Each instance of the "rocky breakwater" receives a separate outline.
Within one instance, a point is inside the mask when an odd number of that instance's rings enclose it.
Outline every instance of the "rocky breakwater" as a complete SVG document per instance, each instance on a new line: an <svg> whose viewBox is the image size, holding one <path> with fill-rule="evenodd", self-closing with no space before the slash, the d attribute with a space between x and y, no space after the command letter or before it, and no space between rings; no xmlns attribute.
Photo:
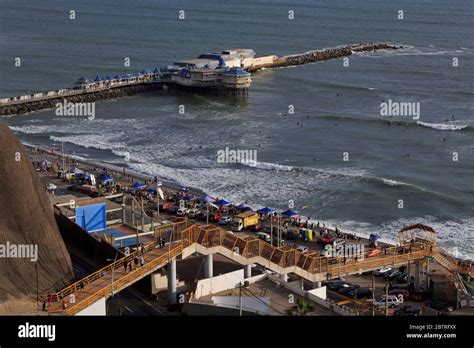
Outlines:
<svg viewBox="0 0 474 348"><path fill-rule="evenodd" d="M349 56L356 52L356 53L369 52L374 52L380 50L389 49L393 50L398 49L402 49L405 47L384 43L361 43L361 44L345 46L320 50L309 51L309 52L287 56L277 58L273 63L254 67L253 67L248 71L253 72L263 68L277 68L301 65Z"/></svg>

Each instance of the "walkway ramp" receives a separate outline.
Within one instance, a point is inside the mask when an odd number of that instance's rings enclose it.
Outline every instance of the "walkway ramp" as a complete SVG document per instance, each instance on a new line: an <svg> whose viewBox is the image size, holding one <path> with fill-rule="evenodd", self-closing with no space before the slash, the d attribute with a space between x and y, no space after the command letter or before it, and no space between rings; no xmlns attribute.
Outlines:
<svg viewBox="0 0 474 348"><path fill-rule="evenodd" d="M142 250L138 250L116 261L53 295L53 302L48 312L69 315L74 315L102 298L107 298L136 282L166 265L170 260L179 256L185 258L197 252L204 255L218 253L243 265L252 264L258 264L279 274L293 273L311 282L318 282L323 280L340 276L360 273L388 266L399 266L411 261L419 260L431 255L431 250L421 243L411 244L410 252L404 252L405 248L395 247L387 248L385 253L375 257L369 257L370 250L364 257L345 261L341 258L329 258L325 256L304 254L288 246L276 247L262 240L252 236L240 237L219 227L211 226L189 225L182 225L183 231L176 228L174 233L166 236L169 242L164 248L159 248L157 241L145 244ZM124 263L133 263L134 257L143 257L145 261L143 266L133 264L133 271L125 270ZM68 307L63 308L63 298ZM154 238L163 236L159 234Z"/></svg>

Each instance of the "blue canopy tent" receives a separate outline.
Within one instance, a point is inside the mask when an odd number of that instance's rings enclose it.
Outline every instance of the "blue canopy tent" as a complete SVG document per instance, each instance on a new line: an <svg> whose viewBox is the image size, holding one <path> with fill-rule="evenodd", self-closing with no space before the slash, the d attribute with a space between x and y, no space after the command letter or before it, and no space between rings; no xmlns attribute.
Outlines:
<svg viewBox="0 0 474 348"><path fill-rule="evenodd" d="M296 212L291 210L287 210L281 213L282 216L291 217L299 216L300 215Z"/></svg>
<svg viewBox="0 0 474 348"><path fill-rule="evenodd" d="M157 192L156 189L150 188L145 191L153 194L156 195Z"/></svg>
<svg viewBox="0 0 474 348"><path fill-rule="evenodd" d="M185 200L187 201L192 200L195 198L191 195L187 195L179 197L179 199Z"/></svg>
<svg viewBox="0 0 474 348"><path fill-rule="evenodd" d="M161 70L159 68L155 68L153 71L154 74L161 75Z"/></svg>
<svg viewBox="0 0 474 348"><path fill-rule="evenodd" d="M40 162L40 165L43 167L47 167L51 165L53 163L45 159L44 160Z"/></svg>
<svg viewBox="0 0 474 348"><path fill-rule="evenodd" d="M101 181L106 182L110 182L114 180L113 178L105 174L100 174L99 179Z"/></svg>
<svg viewBox="0 0 474 348"><path fill-rule="evenodd" d="M94 82L99 82L103 80L99 75L96 75L95 80L94 78Z"/></svg>
<svg viewBox="0 0 474 348"><path fill-rule="evenodd" d="M228 206L232 204L231 202L224 199L220 199L215 202L215 203L220 206Z"/></svg>
<svg viewBox="0 0 474 348"><path fill-rule="evenodd" d="M273 211L275 211L270 208L267 207L257 210L258 213L263 214L269 214L273 212Z"/></svg>
<svg viewBox="0 0 474 348"><path fill-rule="evenodd" d="M116 75L112 78L117 79L121 79L121 76L120 75Z"/></svg>
<svg viewBox="0 0 474 348"><path fill-rule="evenodd" d="M90 180L90 174L85 172L77 174L75 176L76 179L83 180Z"/></svg>
<svg viewBox="0 0 474 348"><path fill-rule="evenodd" d="M369 239L371 241L376 241L380 239L381 237L377 234L370 234Z"/></svg>
<svg viewBox="0 0 474 348"><path fill-rule="evenodd" d="M136 189L141 189L145 187L146 185L139 182L136 182L130 186L133 188Z"/></svg>
<svg viewBox="0 0 474 348"><path fill-rule="evenodd" d="M147 74L153 74L153 71L150 69L145 69L140 73L144 75Z"/></svg>
<svg viewBox="0 0 474 348"><path fill-rule="evenodd" d="M244 212L246 211L250 211L253 210L252 208L244 203L242 203L236 206L235 207L235 208Z"/></svg>

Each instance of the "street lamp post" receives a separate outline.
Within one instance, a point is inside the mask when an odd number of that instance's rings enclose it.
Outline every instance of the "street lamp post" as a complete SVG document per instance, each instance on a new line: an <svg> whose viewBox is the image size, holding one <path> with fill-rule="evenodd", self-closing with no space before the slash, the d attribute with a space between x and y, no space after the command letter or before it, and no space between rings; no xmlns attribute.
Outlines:
<svg viewBox="0 0 474 348"><path fill-rule="evenodd" d="M106 259L107 262L113 261L113 264L111 278L111 296L113 299L114 295L114 278L115 262L117 261L118 253L116 253L116 255L114 259ZM119 295L118 294L118 299L119 315L121 314L120 301Z"/></svg>
<svg viewBox="0 0 474 348"><path fill-rule="evenodd" d="M160 224L160 217L159 202L160 198L159 191L159 187L163 186L162 185L161 181L160 181L158 176L156 176L156 187L157 205L157 219Z"/></svg>

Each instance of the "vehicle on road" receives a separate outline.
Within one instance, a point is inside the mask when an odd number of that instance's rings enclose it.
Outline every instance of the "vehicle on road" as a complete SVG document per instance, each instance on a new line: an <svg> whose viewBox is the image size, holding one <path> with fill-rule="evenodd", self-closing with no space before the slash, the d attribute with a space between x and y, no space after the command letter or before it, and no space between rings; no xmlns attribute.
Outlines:
<svg viewBox="0 0 474 348"><path fill-rule="evenodd" d="M81 187L81 185L79 185L73 184L75 185L71 185L67 187L67 189L68 191L79 192Z"/></svg>
<svg viewBox="0 0 474 348"><path fill-rule="evenodd" d="M221 225L225 225L229 224L232 220L233 219L229 216L222 216L219 220L218 224Z"/></svg>
<svg viewBox="0 0 474 348"><path fill-rule="evenodd" d="M222 216L222 214L218 213L213 213L209 215L209 220L210 222L214 222L214 223L219 221Z"/></svg>
<svg viewBox="0 0 474 348"><path fill-rule="evenodd" d="M401 306L394 311L394 315L397 316L416 316L421 314L421 308L420 306L415 304L410 304L412 305L407 305Z"/></svg>
<svg viewBox="0 0 474 348"><path fill-rule="evenodd" d="M391 267L383 267L378 270L374 271L373 274L375 276L383 276L385 273L393 271L393 268Z"/></svg>
<svg viewBox="0 0 474 348"><path fill-rule="evenodd" d="M385 295L377 299L373 302L374 305L378 307L382 307L386 306L387 303L388 305L388 307L393 308L399 306L403 301L398 297L394 295L388 295L386 298Z"/></svg>
<svg viewBox="0 0 474 348"><path fill-rule="evenodd" d="M403 299L403 301L406 301L410 299L410 294L408 290L406 289L391 289L393 290L389 290L388 294L390 295L394 295L400 298L400 295Z"/></svg>
<svg viewBox="0 0 474 348"><path fill-rule="evenodd" d="M189 209L187 213L187 216L191 219L195 219L200 211L198 210L200 209L194 208L193 209Z"/></svg>
<svg viewBox="0 0 474 348"><path fill-rule="evenodd" d="M257 232L264 231L266 227L265 224L261 223L258 223L249 227L249 230L253 232Z"/></svg>
<svg viewBox="0 0 474 348"><path fill-rule="evenodd" d="M383 276L386 279L390 280L394 280L398 277L399 277L403 275L400 271L392 270L392 271L384 273Z"/></svg>
<svg viewBox="0 0 474 348"><path fill-rule="evenodd" d="M257 235L256 236L260 239L265 240L263 241L270 242L271 240L271 236L268 234L263 232L259 232L255 234Z"/></svg>
<svg viewBox="0 0 474 348"><path fill-rule="evenodd" d="M348 283L344 284L336 291L340 294L345 295L346 295L351 291L355 291L360 288L360 286L356 284Z"/></svg>
<svg viewBox="0 0 474 348"><path fill-rule="evenodd" d="M303 253L303 254L308 252L309 250L310 249L306 246L301 245L296 248L299 252Z"/></svg>
<svg viewBox="0 0 474 348"><path fill-rule="evenodd" d="M258 213L251 211L246 211L235 216L233 220L232 221L231 227L232 231L236 231L239 232L246 228L248 228L255 225L259 223L259 217Z"/></svg>
<svg viewBox="0 0 474 348"><path fill-rule="evenodd" d="M370 248L369 250L368 257L375 257L381 254L382 252L382 250L375 248Z"/></svg>
<svg viewBox="0 0 474 348"><path fill-rule="evenodd" d="M324 246L328 244L332 244L334 241L335 240L328 235L325 235L321 237L317 240L317 243L322 245Z"/></svg>
<svg viewBox="0 0 474 348"><path fill-rule="evenodd" d="M435 309L444 313L452 312L454 309L452 306L446 303L438 301L432 300L430 300L427 304L428 307Z"/></svg>
<svg viewBox="0 0 474 348"><path fill-rule="evenodd" d="M361 288L363 287L356 289L352 289L347 292L346 295L347 296L354 299L371 298L372 296L372 290L369 288Z"/></svg>
<svg viewBox="0 0 474 348"><path fill-rule="evenodd" d="M182 217L186 216L186 213L187 215L188 209L186 208L180 208L176 211L176 215Z"/></svg>

